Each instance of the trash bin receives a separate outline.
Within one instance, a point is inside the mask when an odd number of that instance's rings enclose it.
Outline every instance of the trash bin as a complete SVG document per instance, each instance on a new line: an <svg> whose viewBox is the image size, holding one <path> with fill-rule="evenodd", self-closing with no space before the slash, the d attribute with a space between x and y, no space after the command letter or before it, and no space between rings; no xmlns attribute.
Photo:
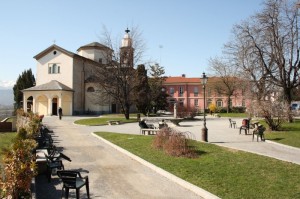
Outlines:
<svg viewBox="0 0 300 199"><path fill-rule="evenodd" d="M137 121L140 121L140 113L138 113L137 116Z"/></svg>

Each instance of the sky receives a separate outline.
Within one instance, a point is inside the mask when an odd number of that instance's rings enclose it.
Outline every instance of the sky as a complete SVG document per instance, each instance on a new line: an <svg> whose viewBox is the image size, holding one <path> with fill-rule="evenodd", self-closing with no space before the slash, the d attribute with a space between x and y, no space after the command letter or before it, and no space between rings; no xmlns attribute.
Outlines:
<svg viewBox="0 0 300 199"><path fill-rule="evenodd" d="M263 0L53 0L49 1L43 0L12 0L1 2L0 11L0 88L11 88L19 76L23 71L31 68L36 75L36 61L33 57L53 44L53 43L69 51L76 53L79 47L94 42L99 42L104 25L111 34L112 38L121 38L127 27L137 26L142 33L142 38L146 45L143 62L157 63L164 67L166 76L180 76L184 74L188 77L199 77L208 70L208 60L213 57L222 55L223 45L229 41L232 36L233 25L240 23L261 9Z"/></svg>

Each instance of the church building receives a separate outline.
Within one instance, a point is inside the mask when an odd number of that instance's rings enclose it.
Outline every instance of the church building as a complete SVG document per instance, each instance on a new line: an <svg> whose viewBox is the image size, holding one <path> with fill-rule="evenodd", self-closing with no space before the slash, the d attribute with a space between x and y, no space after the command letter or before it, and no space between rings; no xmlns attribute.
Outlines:
<svg viewBox="0 0 300 199"><path fill-rule="evenodd" d="M57 115L58 108L61 107L63 111L63 115L73 115L89 113L99 114L104 113L116 113L120 111L120 108L116 102L108 96L102 96L102 92L95 82L95 77L93 73L95 67L100 67L112 61L113 49L97 42L94 42L78 48L77 53L71 52L55 44L52 45L35 56L37 63L36 86L23 90L23 107L25 111L31 110L30 111L43 115ZM132 49L132 41L129 34L129 30L127 29L121 45L120 52L129 56L125 59L133 59L133 53L128 53L128 49Z"/></svg>

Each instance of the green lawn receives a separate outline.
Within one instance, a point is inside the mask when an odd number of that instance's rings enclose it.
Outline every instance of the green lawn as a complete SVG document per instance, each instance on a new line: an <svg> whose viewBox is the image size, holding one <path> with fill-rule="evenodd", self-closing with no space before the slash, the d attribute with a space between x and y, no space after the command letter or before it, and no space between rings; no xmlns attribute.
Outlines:
<svg viewBox="0 0 300 199"><path fill-rule="evenodd" d="M135 118L131 118L128 120L127 121L124 117L112 116L108 116L104 117L101 117L85 119L78 120L74 122L75 124L84 125L94 126L95 125L106 125L108 124L107 121L112 120L118 120L122 122L123 123L137 122L137 119Z"/></svg>
<svg viewBox="0 0 300 199"><path fill-rule="evenodd" d="M16 132L1 132L0 135L0 163L2 162L2 158L3 156L2 151L3 153L3 148L9 147L13 140L16 136Z"/></svg>
<svg viewBox="0 0 300 199"><path fill-rule="evenodd" d="M265 135L266 139L280 143L300 148L300 120L295 120L295 122L291 123L284 123L282 126L282 127L281 131L279 131L267 132Z"/></svg>
<svg viewBox="0 0 300 199"><path fill-rule="evenodd" d="M247 118L250 116L246 113L216 113L222 117L226 117L237 118Z"/></svg>
<svg viewBox="0 0 300 199"><path fill-rule="evenodd" d="M295 164L281 161L274 159L245 152L229 149L206 143L194 142L195 147L200 155L197 159L177 158L171 157L166 155L161 151L156 150L151 147L153 136L128 135L103 132L97 132L98 135L142 158L175 175L212 193L222 198L281 198L300 198L300 166Z"/></svg>

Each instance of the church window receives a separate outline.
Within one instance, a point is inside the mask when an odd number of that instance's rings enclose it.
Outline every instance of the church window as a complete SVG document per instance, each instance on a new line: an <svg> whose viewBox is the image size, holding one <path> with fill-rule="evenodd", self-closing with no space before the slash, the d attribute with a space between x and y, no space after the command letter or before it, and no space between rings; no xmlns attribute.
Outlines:
<svg viewBox="0 0 300 199"><path fill-rule="evenodd" d="M92 87L88 87L87 90L87 92L95 92L94 88Z"/></svg>
<svg viewBox="0 0 300 199"><path fill-rule="evenodd" d="M101 63L102 65L103 60L102 62L102 58L99 58L99 63Z"/></svg>
<svg viewBox="0 0 300 199"><path fill-rule="evenodd" d="M49 64L48 69L48 73L51 74L59 74L60 72L60 66L57 64Z"/></svg>

